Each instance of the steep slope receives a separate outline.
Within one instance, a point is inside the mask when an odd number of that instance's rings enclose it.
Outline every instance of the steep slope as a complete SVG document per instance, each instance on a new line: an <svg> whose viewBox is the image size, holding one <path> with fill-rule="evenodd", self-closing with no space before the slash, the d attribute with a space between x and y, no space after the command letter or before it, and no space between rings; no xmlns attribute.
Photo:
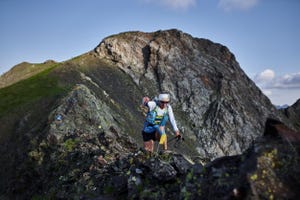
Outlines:
<svg viewBox="0 0 300 200"><path fill-rule="evenodd" d="M284 113L284 114L298 130L300 130L300 99L298 99L293 105L284 109L280 109L281 112Z"/></svg>

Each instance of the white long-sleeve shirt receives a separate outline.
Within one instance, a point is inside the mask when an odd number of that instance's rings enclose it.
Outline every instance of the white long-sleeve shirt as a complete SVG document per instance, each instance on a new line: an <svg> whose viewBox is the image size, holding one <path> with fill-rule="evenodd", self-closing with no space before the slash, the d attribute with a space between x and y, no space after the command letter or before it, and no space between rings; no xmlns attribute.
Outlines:
<svg viewBox="0 0 300 200"><path fill-rule="evenodd" d="M175 132L179 130L178 129L175 119L171 105L167 104L167 108L169 119L173 128L173 129ZM157 114L160 115L164 115L165 111L165 109L161 109L157 104L155 101L149 101L147 104L149 108L149 111L151 111L157 107L155 106L159 107L157 109Z"/></svg>

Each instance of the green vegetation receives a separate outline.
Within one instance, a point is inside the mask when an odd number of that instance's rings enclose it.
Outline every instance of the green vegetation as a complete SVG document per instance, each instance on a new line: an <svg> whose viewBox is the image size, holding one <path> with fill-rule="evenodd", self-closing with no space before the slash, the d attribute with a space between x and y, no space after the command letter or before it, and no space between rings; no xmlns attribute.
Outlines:
<svg viewBox="0 0 300 200"><path fill-rule="evenodd" d="M52 75L49 74L50 71L58 65L56 64L50 68L38 74L27 79L14 84L5 88L0 89L0 117L13 110L17 110L24 106L30 106L34 102L42 98L54 97L61 94L65 92L67 88L63 87L58 84L58 79Z"/></svg>
<svg viewBox="0 0 300 200"><path fill-rule="evenodd" d="M79 139L72 139L70 138L66 140L63 145L64 145L64 146L68 152L74 151L73 150L80 141Z"/></svg>
<svg viewBox="0 0 300 200"><path fill-rule="evenodd" d="M50 60L43 63L31 63L23 62L15 66L9 71L2 76L0 78L0 88L3 88L9 86L22 80L24 80L33 76L41 72L54 67L58 65L59 64L54 61L50 61Z"/></svg>

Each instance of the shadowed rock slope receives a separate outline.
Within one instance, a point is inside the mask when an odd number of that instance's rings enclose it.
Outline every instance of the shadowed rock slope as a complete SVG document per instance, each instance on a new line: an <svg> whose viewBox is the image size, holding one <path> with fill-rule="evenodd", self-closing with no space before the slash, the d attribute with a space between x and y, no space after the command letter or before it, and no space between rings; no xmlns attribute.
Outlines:
<svg viewBox="0 0 300 200"><path fill-rule="evenodd" d="M1 168L0 192L4 198L43 198L47 196L56 199L93 198L112 198L112 192L134 199L134 194L147 197L148 192L152 193L158 188L151 188L144 193L140 193L144 188L130 175L132 171L146 177L145 181L149 183L147 177L159 179L162 174L156 173L144 174L144 169L150 169L154 166L166 166L166 183L176 180L177 186L172 188L184 192L189 197L188 188L190 184L179 188L178 181L188 179L191 175L178 178L177 174L185 174L190 165L198 160L205 163L223 156L232 156L241 154L258 138L262 136L266 119L270 117L282 121L293 129L293 123L289 122L285 116L276 110L270 102L240 68L232 53L225 47L205 39L199 39L177 30L168 30L150 33L136 32L128 32L107 37L92 51L61 63L52 63L42 71L34 71L28 78L0 89L0 162L4 163ZM141 98L145 95L153 97L160 92L167 92L171 94L171 101L180 130L185 139L179 146L174 140L170 143L171 155L176 154L179 160L176 165L176 155L165 158L168 162L162 162L138 150L142 143L140 134L144 118L143 110L140 106ZM136 162L141 163L138 167L130 169L131 165ZM7 73L6 80L11 80L12 73ZM143 155L137 161L136 154ZM231 191L231 186L222 192ZM171 133L170 126L166 132ZM183 166L179 166L182 159ZM173 164L168 163L172 159Z"/></svg>
<svg viewBox="0 0 300 200"><path fill-rule="evenodd" d="M293 105L288 107L289 108L281 109L279 110L283 113L284 113L285 116L293 123L294 127L296 127L299 131L300 129L300 99L298 99Z"/></svg>

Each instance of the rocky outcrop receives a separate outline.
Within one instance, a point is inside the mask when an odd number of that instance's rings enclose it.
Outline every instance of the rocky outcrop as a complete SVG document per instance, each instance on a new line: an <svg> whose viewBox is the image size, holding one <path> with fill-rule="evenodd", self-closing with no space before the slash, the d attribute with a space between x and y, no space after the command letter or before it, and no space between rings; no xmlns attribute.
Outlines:
<svg viewBox="0 0 300 200"><path fill-rule="evenodd" d="M266 124L264 136L252 144L250 148L240 155L220 157L203 165L198 159L189 157L172 151L150 154L140 149L135 148L128 137L123 137L122 133L112 128L104 129L96 134L86 134L79 131L74 135L64 135L64 139L58 140L55 145L49 145L49 141L42 142L39 149L30 153L31 158L36 161L40 159L47 160L33 167L35 177L26 177L32 178L39 183L32 188L26 188L28 192L24 197L60 199L178 199L293 199L299 196L300 176L299 166L300 140L287 140L284 134L288 133L299 136L300 134L289 129L280 122L270 119ZM13 184L10 188L19 189L20 184ZM29 191L34 191L34 197ZM56 123L55 119L51 124Z"/></svg>
<svg viewBox="0 0 300 200"><path fill-rule="evenodd" d="M211 159L221 156L238 154L245 150L254 139L261 135L264 122L268 116L284 120L267 98L246 75L241 69L233 54L224 46L217 44L205 39L199 39L177 30L169 30L151 33L133 32L124 33L109 37L103 40L95 50L95 54L102 59L106 59L114 63L126 73L131 76L135 83L144 89L145 95L156 95L152 91L160 92L165 91L171 94L173 104L176 108L178 119L181 129L187 137L196 138L198 151L201 156ZM150 84L153 88L149 89Z"/></svg>
<svg viewBox="0 0 300 200"><path fill-rule="evenodd" d="M280 109L281 112L288 118L291 123L293 123L294 127L298 130L300 130L300 99L298 99L293 105L284 109Z"/></svg>
<svg viewBox="0 0 300 200"><path fill-rule="evenodd" d="M100 101L86 86L80 84L75 86L67 96L61 100L58 107L51 112L48 118L48 124L40 135L32 135L30 139L23 135L18 136L18 140L30 140L26 147L19 147L19 150L26 150L23 154L22 158L19 156L13 157L17 163L14 167L14 178L6 183L6 188L1 188L2 192L8 194L12 198L30 198L42 191L48 191L47 197L53 198L66 198L73 199L73 195L80 196L80 193L86 191L92 192L98 185L89 183L91 174L94 168L107 165L123 157L128 154L137 150L137 143L119 126L117 119L117 115L104 101ZM52 190L58 193L53 197ZM7 160L7 165L12 161ZM112 100L107 96L108 101Z"/></svg>

